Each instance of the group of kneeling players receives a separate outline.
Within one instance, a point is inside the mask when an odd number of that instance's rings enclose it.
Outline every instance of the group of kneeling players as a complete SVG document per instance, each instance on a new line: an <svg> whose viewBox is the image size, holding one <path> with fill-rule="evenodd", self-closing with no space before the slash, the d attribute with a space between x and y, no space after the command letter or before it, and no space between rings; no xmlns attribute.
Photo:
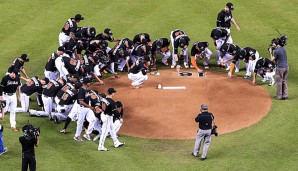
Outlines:
<svg viewBox="0 0 298 171"><path fill-rule="evenodd" d="M117 39L112 36L113 34L109 28L104 29L103 33L97 34L95 27L78 27L77 23L84 19L79 13L73 18L68 19L63 27L59 36L59 47L49 58L46 64L44 73L45 77L41 79L37 77L29 78L24 68L24 63L29 61L29 57L25 53L15 59L13 63L9 68L6 76L3 77L0 88L0 100L5 100L6 104L3 112L10 111L10 122L12 130L18 131L15 120L15 112L29 112L29 116L47 116L56 123L65 121L64 128L59 131L64 134L68 126L71 121L77 121L77 127L74 140L81 141L85 140L80 136L83 128L87 131L82 137L90 141L93 133L97 134L93 137L94 141L100 139L98 150L107 151L108 149L104 147L104 140L108 133L113 138L115 147L119 147L125 144L118 140L116 135L122 125L123 105L120 101L115 102L112 98L117 91L113 88L109 88L106 93L99 93L95 90L89 90L90 83L95 80L101 84L105 84L102 80L103 76L108 73L118 77L117 72L128 72L128 78L132 81L131 85L137 89L144 81L148 79L147 72L156 69L157 55L162 55L161 63L168 66L168 60L172 55L171 68L179 68L183 65L186 68L194 68L199 72L204 72L197 65L197 60L202 60L204 69L209 69L209 63L212 53L208 48L208 42L196 42L192 45L190 55L191 62L189 67L188 47L191 40L184 31L180 29L176 29L170 33L170 39L166 38L160 38L152 41L149 34L145 33L141 33L134 36L132 40L128 38ZM257 74L264 78L262 82L269 80L271 87L274 83L275 65L269 58L260 58L258 52L254 49L250 47L241 48L233 43L231 36L228 30L220 27L215 27L211 32L211 37L216 49L216 55L217 67L223 67L230 72L227 73L230 78L235 67L235 72L239 72L240 65L239 61L242 60L246 63L246 72L245 79L250 78L253 72L253 83L255 83ZM43 108L40 111L29 109L30 97L35 92L38 105ZM17 109L17 104L16 91L19 90L18 97L21 103L21 107ZM107 41L115 42L115 46L110 48ZM20 78L27 82L21 85ZM170 45L172 45L172 54L169 49ZM19 75L21 71L24 76Z"/></svg>

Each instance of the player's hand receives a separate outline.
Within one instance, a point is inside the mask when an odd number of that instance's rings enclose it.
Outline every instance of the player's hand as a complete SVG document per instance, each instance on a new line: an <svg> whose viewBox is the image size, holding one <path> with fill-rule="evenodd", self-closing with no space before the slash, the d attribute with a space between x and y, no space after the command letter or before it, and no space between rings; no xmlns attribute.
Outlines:
<svg viewBox="0 0 298 171"><path fill-rule="evenodd" d="M105 84L101 79L99 82L100 85L105 85Z"/></svg>
<svg viewBox="0 0 298 171"><path fill-rule="evenodd" d="M230 72L228 72L228 77L231 78L232 77L232 73Z"/></svg>
<svg viewBox="0 0 298 171"><path fill-rule="evenodd" d="M95 111L95 108L91 106L89 108L93 111Z"/></svg>
<svg viewBox="0 0 298 171"><path fill-rule="evenodd" d="M255 79L253 79L252 84L255 85L256 85L256 83Z"/></svg>
<svg viewBox="0 0 298 171"><path fill-rule="evenodd" d="M176 53L174 56L175 61L177 62L178 60L178 55Z"/></svg>
<svg viewBox="0 0 298 171"><path fill-rule="evenodd" d="M236 28L239 32L240 31L240 27L238 26L236 26Z"/></svg>
<svg viewBox="0 0 298 171"><path fill-rule="evenodd" d="M121 117L120 122L121 123L123 123L123 119Z"/></svg>
<svg viewBox="0 0 298 171"><path fill-rule="evenodd" d="M197 68L198 73L202 73L203 71L204 70L198 69Z"/></svg>

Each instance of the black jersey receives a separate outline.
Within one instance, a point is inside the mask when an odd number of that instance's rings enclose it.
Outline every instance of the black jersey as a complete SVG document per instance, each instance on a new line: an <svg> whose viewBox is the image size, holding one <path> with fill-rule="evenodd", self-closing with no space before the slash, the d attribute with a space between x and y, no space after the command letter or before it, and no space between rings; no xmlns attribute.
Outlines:
<svg viewBox="0 0 298 171"><path fill-rule="evenodd" d="M94 27L82 27L76 32L75 36L79 39L83 41L91 41L95 36L96 32Z"/></svg>
<svg viewBox="0 0 298 171"><path fill-rule="evenodd" d="M80 60L72 59L68 57L63 56L62 58L65 65L65 68L68 70L69 74L73 75L77 75L78 76L80 71L81 65Z"/></svg>
<svg viewBox="0 0 298 171"><path fill-rule="evenodd" d="M70 90L71 89L67 90L63 93L61 99L60 97L59 105L63 106L64 105L68 105L73 104L75 100L77 97L77 92L78 94L77 90L74 89Z"/></svg>
<svg viewBox="0 0 298 171"><path fill-rule="evenodd" d="M119 117L119 112L118 114L117 107L115 102L112 98L106 97L108 98L104 98L100 101L102 101L102 107L104 111L104 114L108 114L107 115Z"/></svg>
<svg viewBox="0 0 298 171"><path fill-rule="evenodd" d="M9 75L5 75L2 79L0 86L0 96L2 96L4 91L4 93L15 93L18 87L19 86L21 85L20 78L17 74L13 80Z"/></svg>
<svg viewBox="0 0 298 171"><path fill-rule="evenodd" d="M231 24L231 22L230 24L232 17L233 19L231 11L227 12L226 13L223 9L218 15L217 20L217 27L219 27L230 28Z"/></svg>
<svg viewBox="0 0 298 171"><path fill-rule="evenodd" d="M94 72L94 67L95 67L94 63L89 59L92 58L88 55L84 55L82 59L82 61L81 66L83 71L83 75L85 76L89 75Z"/></svg>
<svg viewBox="0 0 298 171"><path fill-rule="evenodd" d="M98 98L92 99L90 96L90 101L89 105L93 107L98 106L99 102L100 104L100 99Z"/></svg>
<svg viewBox="0 0 298 171"><path fill-rule="evenodd" d="M150 55L151 53L151 47L148 45L143 45L141 44L137 46L132 53L134 55L138 57L141 57L145 55Z"/></svg>
<svg viewBox="0 0 298 171"><path fill-rule="evenodd" d="M155 40L152 45L152 49L151 52L153 53L157 51L157 49L162 49L160 48L168 47L170 44L170 40L166 38L160 38L156 40Z"/></svg>
<svg viewBox="0 0 298 171"><path fill-rule="evenodd" d="M97 36L93 39L98 40L103 40L107 41L107 40L111 42L115 41L114 40L114 37L111 35L106 36L108 37L104 37L103 33L99 33L101 34L95 35Z"/></svg>
<svg viewBox="0 0 298 171"><path fill-rule="evenodd" d="M136 74L140 72L142 72L143 75L146 75L146 69L142 61L142 59L140 59L136 61L134 65L129 71L129 73Z"/></svg>
<svg viewBox="0 0 298 171"><path fill-rule="evenodd" d="M241 49L240 47L234 44L226 43L225 43L221 46L220 50L223 54L227 53L233 56L235 56Z"/></svg>
<svg viewBox="0 0 298 171"><path fill-rule="evenodd" d="M250 47L246 47L242 49L240 50L242 51L238 51L233 60L233 63L237 63L235 62L239 60L239 59L241 60L245 60L247 62L249 61L249 57L251 57L254 61L256 58L256 56L255 55L257 51L254 49ZM244 53L241 52L243 51Z"/></svg>
<svg viewBox="0 0 298 171"><path fill-rule="evenodd" d="M65 49L65 53L69 55L71 58L72 56L72 55L77 48L80 44L77 42L75 38L70 38L70 39L63 44L63 45Z"/></svg>
<svg viewBox="0 0 298 171"><path fill-rule="evenodd" d="M151 39L149 34L145 33L141 33L136 35L135 34L133 41L134 44L137 45L141 44L141 36L144 36L144 40L145 38L147 42L151 42Z"/></svg>
<svg viewBox="0 0 298 171"><path fill-rule="evenodd" d="M67 82L66 85L63 86L56 94L56 96L60 99L61 99L64 93L68 90L74 90L75 89L73 84L69 82Z"/></svg>
<svg viewBox="0 0 298 171"><path fill-rule="evenodd" d="M256 63L255 67L254 72L257 73L258 69L262 68L266 69L270 69L272 71L275 69L276 65L275 63L268 58L260 58Z"/></svg>
<svg viewBox="0 0 298 171"><path fill-rule="evenodd" d="M60 56L56 53L58 52L54 52L54 54L53 52L50 58L49 56L48 62L46 64L45 69L46 71L50 71L54 72L58 70L57 69L55 65L55 60Z"/></svg>
<svg viewBox="0 0 298 171"><path fill-rule="evenodd" d="M217 27L213 29L210 36L212 38L215 40L221 39L223 40L228 39L226 38L230 36L229 32L225 29L223 28Z"/></svg>
<svg viewBox="0 0 298 171"><path fill-rule="evenodd" d="M67 35L71 34L69 33L73 33L75 34L78 28L77 23L76 23L74 18L69 18L66 22L62 29L62 32L66 34Z"/></svg>
<svg viewBox="0 0 298 171"><path fill-rule="evenodd" d="M120 58L124 58L129 57L129 52L125 49L120 48L116 50L116 48L114 51L111 56L112 56L112 60L115 62L117 62Z"/></svg>
<svg viewBox="0 0 298 171"><path fill-rule="evenodd" d="M21 89L21 92L29 96L36 92L40 94L41 94L43 89L42 86L41 82L35 77L33 77L28 81L27 80L26 84L23 84L20 89Z"/></svg>
<svg viewBox="0 0 298 171"><path fill-rule="evenodd" d="M199 122L199 128L203 130L207 130L212 128L212 122L214 119L214 115L211 113L207 112L203 112L199 114L195 119L196 122Z"/></svg>
<svg viewBox="0 0 298 171"><path fill-rule="evenodd" d="M58 91L62 88L62 84L54 80L50 80L50 81L46 86L43 91L43 95L50 97L54 97Z"/></svg>
<svg viewBox="0 0 298 171"><path fill-rule="evenodd" d="M19 137L19 142L21 143L22 147L22 153L25 154L34 154L32 155L36 154L34 152L34 147L37 143L38 142L36 138L32 138L28 139L24 136L20 136L22 137Z"/></svg>
<svg viewBox="0 0 298 171"><path fill-rule="evenodd" d="M87 90L83 87L81 87L78 92L77 99L77 103L80 104L80 100L84 101L86 104L89 104L89 99L90 101L89 96L89 90Z"/></svg>
<svg viewBox="0 0 298 171"><path fill-rule="evenodd" d="M115 55L119 49L122 49L123 51L132 52L134 49L134 45L132 40L131 42L131 40L127 38L124 38L120 40L115 48L113 52L113 55Z"/></svg>
<svg viewBox="0 0 298 171"><path fill-rule="evenodd" d="M24 62L22 62L18 59L20 58L16 58L11 65L8 70L9 74L10 73L16 69L16 70L20 71L22 68L23 70Z"/></svg>
<svg viewBox="0 0 298 171"><path fill-rule="evenodd" d="M174 50L174 54L178 54L178 49L180 45L180 40L183 39L185 40L185 44L183 44L188 46L190 41L189 37L185 34L181 35L180 35L174 38L174 46L173 44Z"/></svg>
<svg viewBox="0 0 298 171"><path fill-rule="evenodd" d="M193 44L191 51L191 56L195 56L197 54L201 54L205 49L205 48L209 46L209 43L207 42L197 42Z"/></svg>

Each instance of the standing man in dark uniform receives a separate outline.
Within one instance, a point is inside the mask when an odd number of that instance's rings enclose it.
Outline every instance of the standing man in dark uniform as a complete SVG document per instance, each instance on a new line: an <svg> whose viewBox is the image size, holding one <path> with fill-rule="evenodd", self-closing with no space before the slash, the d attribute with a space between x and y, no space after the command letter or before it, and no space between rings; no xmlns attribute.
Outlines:
<svg viewBox="0 0 298 171"><path fill-rule="evenodd" d="M48 59L48 62L46 64L44 73L45 77L49 79L50 80L55 80L57 79L59 74L58 75L58 71L56 67L55 66L55 60L60 56L64 54L65 50L66 49L62 46L61 46L59 47L58 47L57 51L53 53L52 54Z"/></svg>
<svg viewBox="0 0 298 171"><path fill-rule="evenodd" d="M82 20L84 20L84 16L83 18L80 14L78 14L73 18L69 18L66 22L62 29L62 30L59 35L59 46L61 46L71 37L75 37L75 33L76 33L78 28L77 23L78 23Z"/></svg>
<svg viewBox="0 0 298 171"><path fill-rule="evenodd" d="M275 40L274 39L274 44L277 45L273 48L270 48L269 51L271 56L271 60L274 61L276 61L276 75L275 73L276 81L276 99L279 100L287 100L288 98L288 83L287 85L288 79L288 72L289 68L288 64L287 55L286 51L284 47L287 43L286 42L287 37L286 36L282 36L282 37Z"/></svg>
<svg viewBox="0 0 298 171"><path fill-rule="evenodd" d="M201 156L201 160L205 160L207 155L207 152L211 143L211 138L212 122L214 119L214 117L212 113L208 112L208 106L204 104L202 104L201 107L201 112L195 119L196 122L199 123L199 129L197 132L196 140L194 148L194 152L192 154L193 156L198 157L201 144L203 139L204 139L204 143L203 152Z"/></svg>
<svg viewBox="0 0 298 171"><path fill-rule="evenodd" d="M115 96L116 90L113 88L109 88L108 90L108 94L105 99L104 97L102 100L102 108L104 112L101 115L101 119L103 123L102 128L102 133L100 137L98 149L100 151L106 151L110 150L103 146L104 145L107 134L110 133L114 143L114 147L117 148L118 148L124 145L125 143L120 142L117 137L112 124L113 122L113 116L115 116L119 118L119 113L118 113L115 101L113 100L114 94Z"/></svg>
<svg viewBox="0 0 298 171"><path fill-rule="evenodd" d="M231 21L234 26L235 24L236 29L239 31L240 31L240 27L237 24L235 20L232 15L232 12L230 11L234 10L233 4L229 2L230 3L227 3L223 10L218 14L217 21L217 27L221 27L226 29L230 35L230 31ZM233 43L232 38L231 36L230 36L228 41L232 43Z"/></svg>
<svg viewBox="0 0 298 171"><path fill-rule="evenodd" d="M23 128L24 135L20 137L19 138L19 142L21 143L22 147L22 171L27 171L29 166L30 171L35 171L36 169L36 163L34 147L38 147L39 141L39 132L35 132L31 129L33 129L33 126L31 125L25 125ZM37 135L34 134L38 133L37 134Z"/></svg>
<svg viewBox="0 0 298 171"><path fill-rule="evenodd" d="M16 58L10 67L9 66L8 73L10 73L15 70L18 71L18 74L22 80L23 79L27 79L26 78L28 79L29 78L24 68L24 62L29 62L29 58L27 54L22 54L20 57ZM21 76L20 75L19 71L20 72L21 71L25 76L25 78Z"/></svg>
<svg viewBox="0 0 298 171"><path fill-rule="evenodd" d="M14 131L19 131L18 127L17 129L16 126L16 114L17 102L17 98L16 91L18 91L18 99L20 99L20 84L21 86L20 78L18 74L18 70L16 69L10 73L2 78L2 80L0 86L0 99L1 101L4 100L6 101L6 106L3 111L3 114L7 112L9 108L10 114L10 121L11 129Z"/></svg>

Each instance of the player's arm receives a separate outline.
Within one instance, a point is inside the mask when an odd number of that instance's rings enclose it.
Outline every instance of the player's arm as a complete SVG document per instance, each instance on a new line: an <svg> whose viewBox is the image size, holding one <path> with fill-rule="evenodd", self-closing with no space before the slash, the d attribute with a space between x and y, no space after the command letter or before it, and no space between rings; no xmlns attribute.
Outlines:
<svg viewBox="0 0 298 171"><path fill-rule="evenodd" d="M18 99L20 101L21 101L21 97L20 96L21 92L20 85L17 87Z"/></svg>
<svg viewBox="0 0 298 171"><path fill-rule="evenodd" d="M24 74L26 78L29 78L24 68L23 67L20 69L23 74Z"/></svg>
<svg viewBox="0 0 298 171"><path fill-rule="evenodd" d="M269 50L271 61L275 61L276 58L274 54L273 55L273 51L272 48L269 48Z"/></svg>
<svg viewBox="0 0 298 171"><path fill-rule="evenodd" d="M222 25L221 21L222 21L221 17L221 13L219 13L217 19L217 24L216 22L217 27L221 27L221 23Z"/></svg>
<svg viewBox="0 0 298 171"><path fill-rule="evenodd" d="M234 18L232 18L231 21L233 25L235 25L236 28L239 32L240 30L240 28L237 24Z"/></svg>
<svg viewBox="0 0 298 171"><path fill-rule="evenodd" d="M100 79L94 71L93 73L93 77L102 85L106 84L101 80Z"/></svg>
<svg viewBox="0 0 298 171"><path fill-rule="evenodd" d="M79 100L80 105L84 105L82 106L92 109L90 110L94 110L94 107L91 106L85 103L84 100L80 99Z"/></svg>

